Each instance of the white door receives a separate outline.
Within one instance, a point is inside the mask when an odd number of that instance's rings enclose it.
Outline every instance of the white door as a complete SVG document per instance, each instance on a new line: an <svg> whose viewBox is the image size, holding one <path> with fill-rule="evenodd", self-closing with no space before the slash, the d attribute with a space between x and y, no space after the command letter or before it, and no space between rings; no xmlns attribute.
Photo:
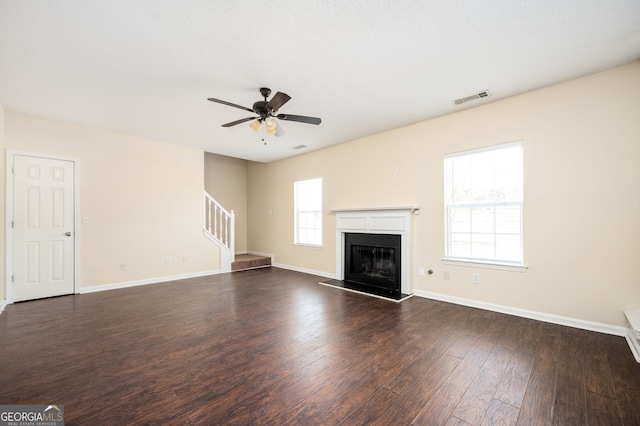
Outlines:
<svg viewBox="0 0 640 426"><path fill-rule="evenodd" d="M14 203L13 228L14 232L13 255L14 262L13 275L13 300L20 301L74 293L74 259L75 241L74 198L75 190L74 163L69 161L20 155L14 155Z"/></svg>

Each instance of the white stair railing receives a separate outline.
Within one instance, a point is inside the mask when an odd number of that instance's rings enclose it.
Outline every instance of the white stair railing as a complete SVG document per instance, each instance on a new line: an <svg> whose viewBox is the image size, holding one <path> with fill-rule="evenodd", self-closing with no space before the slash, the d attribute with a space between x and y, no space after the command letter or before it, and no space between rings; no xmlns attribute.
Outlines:
<svg viewBox="0 0 640 426"><path fill-rule="evenodd" d="M218 243L222 251L226 251L226 254L223 253L223 259L221 267L223 272L230 271L231 263L234 259L235 247L235 216L233 210L228 211L209 194L205 190L205 217L204 232L208 237Z"/></svg>

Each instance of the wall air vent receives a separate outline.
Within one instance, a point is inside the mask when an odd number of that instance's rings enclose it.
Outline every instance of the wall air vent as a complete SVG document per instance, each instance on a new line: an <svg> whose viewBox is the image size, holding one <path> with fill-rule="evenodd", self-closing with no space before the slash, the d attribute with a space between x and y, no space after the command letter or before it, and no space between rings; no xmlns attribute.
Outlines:
<svg viewBox="0 0 640 426"><path fill-rule="evenodd" d="M458 105L471 101L487 97L491 95L489 91L485 90L469 96L462 98L456 99L452 102L456 105Z"/></svg>

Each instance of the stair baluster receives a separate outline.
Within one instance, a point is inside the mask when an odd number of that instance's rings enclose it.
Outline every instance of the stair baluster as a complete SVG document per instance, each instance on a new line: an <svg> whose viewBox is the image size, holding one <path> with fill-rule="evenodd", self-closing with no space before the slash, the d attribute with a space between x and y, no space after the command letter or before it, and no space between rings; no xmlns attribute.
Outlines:
<svg viewBox="0 0 640 426"><path fill-rule="evenodd" d="M205 215L204 232L206 236L220 246L221 250L221 255L223 259L221 267L224 273L231 270L231 264L234 260L235 246L234 236L235 220L234 210L228 211L209 194L205 190Z"/></svg>

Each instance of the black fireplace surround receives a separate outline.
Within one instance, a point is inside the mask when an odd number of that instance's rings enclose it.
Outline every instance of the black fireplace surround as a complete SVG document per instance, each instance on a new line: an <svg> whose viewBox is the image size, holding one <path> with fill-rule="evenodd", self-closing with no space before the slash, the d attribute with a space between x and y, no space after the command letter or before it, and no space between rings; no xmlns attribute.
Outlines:
<svg viewBox="0 0 640 426"><path fill-rule="evenodd" d="M345 233L344 264L344 281L350 284L352 288L370 293L397 299L401 298L401 235L387 234Z"/></svg>

